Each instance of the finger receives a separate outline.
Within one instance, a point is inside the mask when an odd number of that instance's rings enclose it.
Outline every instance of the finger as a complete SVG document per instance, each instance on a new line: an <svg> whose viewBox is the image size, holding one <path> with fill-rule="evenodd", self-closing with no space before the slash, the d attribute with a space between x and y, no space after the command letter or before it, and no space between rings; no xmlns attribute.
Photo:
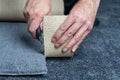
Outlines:
<svg viewBox="0 0 120 80"><path fill-rule="evenodd" d="M81 38L81 40L72 47L72 52L74 53L82 42L86 37L89 33L89 31L85 31L87 32L84 32Z"/></svg>
<svg viewBox="0 0 120 80"><path fill-rule="evenodd" d="M73 17L69 16L68 16L61 26L59 27L53 36L51 41L54 43L61 37L64 33L74 22L74 21Z"/></svg>
<svg viewBox="0 0 120 80"><path fill-rule="evenodd" d="M76 32L76 33L72 39L71 38L71 42L70 40L69 43L64 47L62 51L65 53L66 52L70 49L77 43L80 41L83 34L86 30L87 30L88 26L89 25L85 24L77 31L79 32Z"/></svg>
<svg viewBox="0 0 120 80"><path fill-rule="evenodd" d="M38 2L39 4L39 0L33 0L32 5L31 3L31 7L35 7Z"/></svg>
<svg viewBox="0 0 120 80"><path fill-rule="evenodd" d="M27 0L25 7L29 6L28 7L33 3L33 0Z"/></svg>
<svg viewBox="0 0 120 80"><path fill-rule="evenodd" d="M71 35L72 36L77 32L80 27L82 23L74 23L63 35L60 39L56 42L55 47L58 48L64 44L70 37L71 39Z"/></svg>
<svg viewBox="0 0 120 80"><path fill-rule="evenodd" d="M30 9L33 2L33 0L27 0L27 1L24 8L23 14L26 20L28 20L29 13L28 15L28 13Z"/></svg>
<svg viewBox="0 0 120 80"><path fill-rule="evenodd" d="M31 34L33 38L36 38L36 30L40 25L41 20L42 22L42 18L36 18L29 21L29 23L28 30Z"/></svg>

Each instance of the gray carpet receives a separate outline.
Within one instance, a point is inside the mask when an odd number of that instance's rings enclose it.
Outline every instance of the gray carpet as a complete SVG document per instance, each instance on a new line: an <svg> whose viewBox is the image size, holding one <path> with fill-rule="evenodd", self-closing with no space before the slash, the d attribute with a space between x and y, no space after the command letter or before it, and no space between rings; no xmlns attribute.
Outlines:
<svg viewBox="0 0 120 80"><path fill-rule="evenodd" d="M93 30L85 40L79 47L73 58L63 58L47 59L48 74L43 76L2 76L0 78L2 80L25 80L120 80L120 0L102 0L100 8L97 16L100 21L100 25L99 26L95 26ZM25 23L20 23L23 24Z"/></svg>
<svg viewBox="0 0 120 80"><path fill-rule="evenodd" d="M0 75L22 75L45 74L47 73L46 62L45 58L41 51L39 47L40 47L40 45L39 41L33 39L28 32L27 29L26 25L18 23L0 23Z"/></svg>

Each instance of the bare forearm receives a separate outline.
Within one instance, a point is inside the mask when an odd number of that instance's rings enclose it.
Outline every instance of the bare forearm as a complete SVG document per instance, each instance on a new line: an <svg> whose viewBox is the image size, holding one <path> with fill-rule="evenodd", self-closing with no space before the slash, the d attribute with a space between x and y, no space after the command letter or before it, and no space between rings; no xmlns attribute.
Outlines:
<svg viewBox="0 0 120 80"><path fill-rule="evenodd" d="M75 11L78 10L78 11L81 11L81 7L83 9L83 11L87 9L87 12L88 14L93 14L91 15L92 18L95 18L99 7L99 4L100 4L100 0L79 0L73 8L71 11L71 12L74 12ZM86 12L86 11L85 12ZM85 13L86 14L86 13ZM93 15L93 16L92 15Z"/></svg>
<svg viewBox="0 0 120 80"><path fill-rule="evenodd" d="M78 4L82 1L84 3L90 4L94 6L92 7L95 7L96 11L98 8L101 0L79 0L78 3Z"/></svg>
<svg viewBox="0 0 120 80"><path fill-rule="evenodd" d="M100 5L100 0L89 0L92 1L98 11L99 3Z"/></svg>

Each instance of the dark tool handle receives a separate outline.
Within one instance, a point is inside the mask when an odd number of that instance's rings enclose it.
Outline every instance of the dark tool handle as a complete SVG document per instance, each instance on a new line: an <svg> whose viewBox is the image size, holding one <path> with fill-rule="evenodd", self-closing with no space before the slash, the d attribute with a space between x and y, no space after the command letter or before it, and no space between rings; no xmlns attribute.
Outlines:
<svg viewBox="0 0 120 80"><path fill-rule="evenodd" d="M36 31L36 37L39 41L39 37L43 36L42 35L42 33L39 27Z"/></svg>

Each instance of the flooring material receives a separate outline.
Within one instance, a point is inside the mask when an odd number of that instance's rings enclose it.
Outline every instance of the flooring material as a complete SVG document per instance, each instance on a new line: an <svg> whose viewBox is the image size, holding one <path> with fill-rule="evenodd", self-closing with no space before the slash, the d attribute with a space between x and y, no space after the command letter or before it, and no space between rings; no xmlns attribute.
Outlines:
<svg viewBox="0 0 120 80"><path fill-rule="evenodd" d="M65 45L65 44L61 47L58 49L54 48L54 45L51 41L51 39L53 35L55 32L64 21L65 20L67 16L45 16L43 22L43 26L44 30L43 28L44 34L44 46L45 50L44 48L45 52L44 53L46 57L72 57L73 55L74 54L70 52L72 51L70 51L66 53L62 53L61 49L62 51L62 49Z"/></svg>
<svg viewBox="0 0 120 80"><path fill-rule="evenodd" d="M23 10L27 0L0 0L0 21L25 21L23 14ZM50 15L63 15L64 13L64 5L63 0L51 0L52 8L51 13L50 11Z"/></svg>
<svg viewBox="0 0 120 80"><path fill-rule="evenodd" d="M72 58L48 58L47 60L48 74L44 76L38 76L40 75L32 76L0 76L0 79L3 80L120 80L120 0L101 0L101 4L98 12L97 17L100 21L100 25L98 26L94 26L94 28L84 41L79 47L74 55L74 57ZM19 26L17 25L26 26L26 23L20 23L18 24L14 23L13 26ZM0 27L2 26L1 24L7 25L11 25L11 23L0 23Z"/></svg>
<svg viewBox="0 0 120 80"><path fill-rule="evenodd" d="M41 50L43 54L44 49L42 51L43 47L44 46L40 47L39 42L36 41L31 38L27 31L26 24L26 26L17 25L13 23L10 24L10 25L2 23L0 26L0 47L1 47L0 51L1 55L0 62L0 75L23 75L46 74L47 72L47 71L46 65L45 58L42 53L41 55L40 52ZM23 10L26 2L28 0L18 0L20 1L12 0L13 1L5 0L0 0L0 21L25 21L23 14ZM63 0L51 0L52 8L51 13L48 15L60 15L64 14L64 5ZM32 48L37 47L38 51L35 51L37 50Z"/></svg>
<svg viewBox="0 0 120 80"><path fill-rule="evenodd" d="M27 25L23 25L18 23L0 23L0 75L29 75L42 74L46 74L47 72L45 57L44 56L40 49L44 49L42 48L40 48L39 41L33 39L30 35L27 30Z"/></svg>
<svg viewBox="0 0 120 80"><path fill-rule="evenodd" d="M0 0L0 21L24 21L25 20L23 14L23 10L27 0Z"/></svg>

